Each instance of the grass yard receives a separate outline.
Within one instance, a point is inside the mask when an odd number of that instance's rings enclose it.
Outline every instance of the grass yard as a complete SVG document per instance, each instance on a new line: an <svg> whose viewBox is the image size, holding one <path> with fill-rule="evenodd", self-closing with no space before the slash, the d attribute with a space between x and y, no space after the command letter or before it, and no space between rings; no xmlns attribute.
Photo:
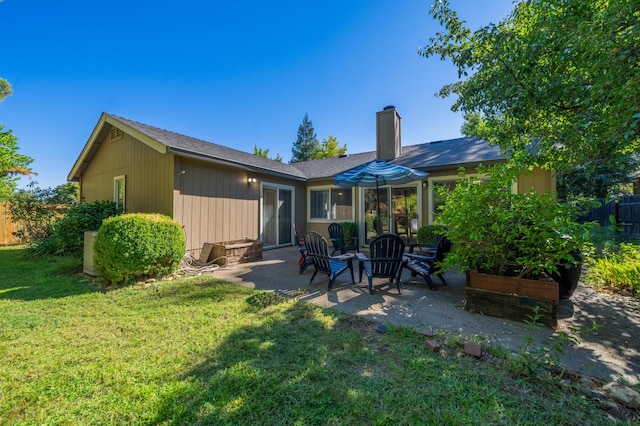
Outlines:
<svg viewBox="0 0 640 426"><path fill-rule="evenodd" d="M378 334L373 323L265 292L254 291L206 277L105 290L81 275L69 274L70 259L49 258L28 260L23 249L0 247L0 423L5 424L126 425L141 424L251 424L412 425L416 424L457 425L467 424L532 425L546 424L579 425L611 424L611 419L594 403L575 391L559 386L557 378L513 377L499 353L477 359L465 355L453 336L437 336L444 346L438 354L426 349L425 338L406 328L392 327L384 334Z"/></svg>

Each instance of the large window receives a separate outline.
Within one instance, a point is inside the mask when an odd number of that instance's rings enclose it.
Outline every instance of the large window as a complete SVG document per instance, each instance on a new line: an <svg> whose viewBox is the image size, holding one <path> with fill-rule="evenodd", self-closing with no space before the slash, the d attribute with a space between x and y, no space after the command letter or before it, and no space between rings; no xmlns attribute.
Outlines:
<svg viewBox="0 0 640 426"><path fill-rule="evenodd" d="M336 220L345 221L353 221L353 200L351 188L318 188L309 190L309 220L327 220L332 221Z"/></svg>

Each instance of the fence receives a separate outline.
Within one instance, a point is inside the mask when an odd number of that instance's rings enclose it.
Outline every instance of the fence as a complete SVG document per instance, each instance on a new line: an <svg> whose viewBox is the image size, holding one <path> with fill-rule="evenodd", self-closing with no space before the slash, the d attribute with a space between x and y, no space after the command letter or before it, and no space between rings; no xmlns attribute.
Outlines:
<svg viewBox="0 0 640 426"><path fill-rule="evenodd" d="M14 231L16 231L16 226L12 221L6 204L0 203L0 245L16 244L20 242L13 234Z"/></svg>
<svg viewBox="0 0 640 426"><path fill-rule="evenodd" d="M601 206L590 210L589 213L581 218L584 221L594 221L599 222L601 226L607 226L611 225L609 218L614 217L618 225L621 226L623 235L640 237L640 195L631 195L625 196L617 200L606 202L606 200L600 200Z"/></svg>

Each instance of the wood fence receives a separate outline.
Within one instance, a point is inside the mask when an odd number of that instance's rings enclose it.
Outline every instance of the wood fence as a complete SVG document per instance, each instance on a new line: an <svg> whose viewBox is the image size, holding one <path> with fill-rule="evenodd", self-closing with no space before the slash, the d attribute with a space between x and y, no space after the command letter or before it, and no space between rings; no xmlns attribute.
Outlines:
<svg viewBox="0 0 640 426"><path fill-rule="evenodd" d="M4 203L0 203L0 245L16 244L21 242L13 234L17 229L15 225L11 220L10 213L9 215L8 205Z"/></svg>
<svg viewBox="0 0 640 426"><path fill-rule="evenodd" d="M640 237L640 195L629 195L613 201L599 200L602 206L591 209L589 213L582 217L582 221L594 221L599 222L601 226L611 226L610 217L614 217L616 222L622 229L622 234L629 236Z"/></svg>

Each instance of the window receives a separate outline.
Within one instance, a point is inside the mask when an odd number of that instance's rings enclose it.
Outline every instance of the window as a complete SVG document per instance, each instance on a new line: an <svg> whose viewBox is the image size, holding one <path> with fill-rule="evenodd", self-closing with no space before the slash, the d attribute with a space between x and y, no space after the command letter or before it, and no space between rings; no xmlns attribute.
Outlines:
<svg viewBox="0 0 640 426"><path fill-rule="evenodd" d="M353 220L353 200L351 188L324 188L320 189L309 189L309 201L310 205L309 212L309 220L334 220L349 221Z"/></svg>
<svg viewBox="0 0 640 426"><path fill-rule="evenodd" d="M120 207L124 210L125 208L125 175L121 175L123 176L118 176L114 178L114 202Z"/></svg>

